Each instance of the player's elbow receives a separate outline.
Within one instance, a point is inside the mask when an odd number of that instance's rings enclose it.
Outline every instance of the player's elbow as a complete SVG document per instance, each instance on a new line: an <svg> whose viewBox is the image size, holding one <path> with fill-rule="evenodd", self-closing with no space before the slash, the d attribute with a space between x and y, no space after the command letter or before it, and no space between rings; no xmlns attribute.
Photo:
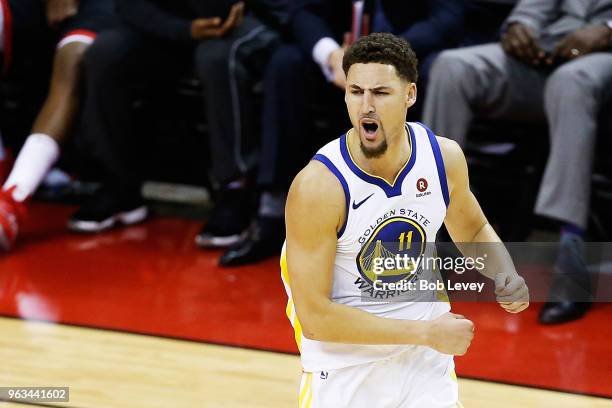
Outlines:
<svg viewBox="0 0 612 408"><path fill-rule="evenodd" d="M323 341L328 341L330 337L330 320L331 314L326 301L325 304L316 305L312 307L308 307L303 310L299 317L301 322L302 333L304 337L310 340Z"/></svg>
<svg viewBox="0 0 612 408"><path fill-rule="evenodd" d="M304 337L310 340L315 340L320 341L322 340L322 336L320 336L320 333L318 329L317 329L313 326L309 324L310 325L303 326L302 329L302 333Z"/></svg>
<svg viewBox="0 0 612 408"><path fill-rule="evenodd" d="M321 319L310 319L307 324L302 326L302 332L304 337L310 340L321 341L329 341L329 337L327 328Z"/></svg>

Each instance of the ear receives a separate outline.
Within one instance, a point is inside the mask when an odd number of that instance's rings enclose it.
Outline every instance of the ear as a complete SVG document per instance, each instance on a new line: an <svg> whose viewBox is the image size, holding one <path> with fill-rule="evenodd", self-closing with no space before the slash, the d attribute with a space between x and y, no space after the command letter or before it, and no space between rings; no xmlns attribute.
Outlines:
<svg viewBox="0 0 612 408"><path fill-rule="evenodd" d="M406 103L408 107L410 107L416 103L417 93L417 88L415 83L411 82L407 84L406 93Z"/></svg>

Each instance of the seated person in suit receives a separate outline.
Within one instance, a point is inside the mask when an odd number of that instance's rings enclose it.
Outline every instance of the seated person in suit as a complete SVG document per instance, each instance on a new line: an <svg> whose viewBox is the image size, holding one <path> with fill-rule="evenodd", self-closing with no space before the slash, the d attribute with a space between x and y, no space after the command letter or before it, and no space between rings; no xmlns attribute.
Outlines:
<svg viewBox="0 0 612 408"><path fill-rule="evenodd" d="M242 207L248 196L245 177L256 161L241 149L253 141L255 124L259 114L252 91L259 80L268 57L279 41L278 31L286 18L286 0L248 0L244 3L233 0L200 1L194 0L117 0L120 26L103 34L86 55L87 81L89 89L85 103L84 135L99 166L105 175L104 187L91 205L84 205L70 221L70 228L80 231L98 232L118 223L128 224L142 219L144 206L140 193L143 176L136 159L140 151L135 140L142 131L133 118L132 105L138 90L159 85L159 79L178 77L194 70L203 85L211 160L202 157L203 167L210 168L216 189L212 214L196 240L201 246L223 246L235 242L251 220Z"/></svg>
<svg viewBox="0 0 612 408"><path fill-rule="evenodd" d="M464 145L472 118L476 116L525 122L549 122L550 151L537 199L535 213L560 222L560 248L551 298L539 314L541 323L559 323L579 318L585 313L589 305L590 280L582 255L588 218L592 163L600 108L612 99L612 0L569 0L557 1L521 0L506 21L501 42L442 52L432 68L431 78L424 109L424 120L436 132L452 138Z"/></svg>

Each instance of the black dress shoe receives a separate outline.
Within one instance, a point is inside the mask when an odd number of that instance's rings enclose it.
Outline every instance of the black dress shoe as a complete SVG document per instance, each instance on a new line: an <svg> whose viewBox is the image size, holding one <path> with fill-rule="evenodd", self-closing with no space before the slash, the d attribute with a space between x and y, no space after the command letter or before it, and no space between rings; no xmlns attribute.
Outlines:
<svg viewBox="0 0 612 408"><path fill-rule="evenodd" d="M539 322L543 324L558 324L580 319L590 308L592 300L590 275L582 254L584 242L575 240L570 237L562 236L556 262L555 262L548 302L542 308L539 315Z"/></svg>
<svg viewBox="0 0 612 408"><path fill-rule="evenodd" d="M539 315L539 322L543 324L558 324L580 319L587 311L592 304L588 302L579 302L563 301L561 302L547 302L543 307Z"/></svg>
<svg viewBox="0 0 612 408"><path fill-rule="evenodd" d="M246 238L231 247L220 257L219 262L220 266L238 266L257 262L276 255L280 254L285 235L283 218L265 218L259 217L254 223L249 232Z"/></svg>

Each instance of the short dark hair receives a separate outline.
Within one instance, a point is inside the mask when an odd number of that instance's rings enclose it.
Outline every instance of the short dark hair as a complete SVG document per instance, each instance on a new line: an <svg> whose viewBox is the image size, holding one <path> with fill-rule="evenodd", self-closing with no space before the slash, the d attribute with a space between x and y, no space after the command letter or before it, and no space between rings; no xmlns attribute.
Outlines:
<svg viewBox="0 0 612 408"><path fill-rule="evenodd" d="M343 58L343 70L347 76L349 69L353 64L362 63L377 63L386 64L394 66L399 76L409 82L416 83L418 78L417 67L418 62L416 56L409 43L404 39L389 33L373 33L367 36L362 37L347 49Z"/></svg>

